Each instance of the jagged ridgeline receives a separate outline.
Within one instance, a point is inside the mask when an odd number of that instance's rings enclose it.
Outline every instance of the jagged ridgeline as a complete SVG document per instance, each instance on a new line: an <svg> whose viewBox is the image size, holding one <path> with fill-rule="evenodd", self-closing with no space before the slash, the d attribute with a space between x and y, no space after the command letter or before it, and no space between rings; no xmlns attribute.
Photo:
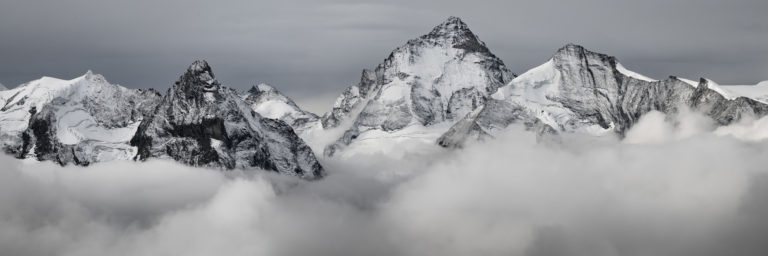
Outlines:
<svg viewBox="0 0 768 256"><path fill-rule="evenodd" d="M168 91L153 113L144 119L129 144L138 148L137 159L142 160L155 157L168 158L194 166L209 166L230 169L244 169L259 168L310 179L321 177L324 172L311 149L300 139L289 125L280 120L264 118L252 110L248 104L243 101L235 90L222 86L215 78L210 66L204 61L195 61Z"/></svg>
<svg viewBox="0 0 768 256"><path fill-rule="evenodd" d="M252 110L235 91L221 85L216 81L209 65L203 61L194 62L164 96L153 90L134 90L108 83L104 77L89 72L83 76L70 80L63 80L46 77L22 85L14 89L0 91L0 136L5 151L19 158L31 158L43 161L53 161L61 165L75 164L84 166L97 162L134 159L167 158L191 165L228 169L263 169L308 179L323 177L324 171L312 152L289 125L280 120L264 118Z"/></svg>
<svg viewBox="0 0 768 256"><path fill-rule="evenodd" d="M732 96L724 89L710 80L702 79L697 83L674 76L664 80L655 80L628 70L621 65L615 57L589 51L578 45L570 44L557 51L549 61L519 76L493 94L491 99L471 114L466 116L437 141L442 146L459 146L468 138L482 138L490 136L514 123L518 123L543 135L561 132L574 132L598 135L610 132L621 136L639 120L642 115L654 110L669 114L677 113L682 106L709 115L718 125L727 125L746 116L759 118L768 114L768 105L752 98Z"/></svg>
<svg viewBox="0 0 768 256"><path fill-rule="evenodd" d="M701 79L701 83L675 77L664 80L655 80L631 71L622 66L615 57L589 51L578 45L570 44L558 50L549 61L519 76L511 74L505 66L459 18L451 17L427 34L411 40L395 50L373 71L364 70L359 84L348 88L337 100L332 110L322 117L323 128L335 128L346 122L350 124L345 133L334 143L326 147L325 155L332 156L339 152L375 150L393 142L418 140L437 143L446 147L459 147L469 138L481 139L490 137L512 124L519 124L541 136L551 137L561 132L585 133L592 135L615 133L621 137L644 114L654 110L669 114L676 113L682 106L711 116L719 125L727 125L746 116L761 117L768 113L764 95L730 93L710 80ZM736 90L742 87L727 87Z"/></svg>
<svg viewBox="0 0 768 256"><path fill-rule="evenodd" d="M573 43L561 48L545 63L518 76L514 75L459 18L451 17L426 34L411 40L394 50L374 70L364 70L359 83L346 89L337 99L331 111L320 117L302 109L292 100L271 86L261 84L241 93L220 84L206 61L195 61L164 96L152 89L135 90L108 83L105 78L90 72L71 81L45 77L8 90L0 86L0 142L5 152L17 157L80 165L116 160L172 159L189 165L228 169L263 169L308 179L323 177L324 171L306 142L332 156L342 153L377 151L388 146L399 152L410 141L457 148L469 140L492 138L496 134L514 124L519 124L542 136L555 137L561 133L583 133L597 136L612 133L622 136L645 114L653 110L673 115L683 108L689 108L709 116L719 125L726 125L747 117L759 118L768 114L768 81L756 86L720 86L710 80L702 79L698 82L676 77L656 80L626 69L615 57L590 51ZM324 138L327 134L336 134L329 146Z"/></svg>

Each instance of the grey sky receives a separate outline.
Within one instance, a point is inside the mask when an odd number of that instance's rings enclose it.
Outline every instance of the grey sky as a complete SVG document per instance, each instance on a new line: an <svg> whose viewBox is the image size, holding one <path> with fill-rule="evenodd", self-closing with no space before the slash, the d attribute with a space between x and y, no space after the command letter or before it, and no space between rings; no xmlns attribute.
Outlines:
<svg viewBox="0 0 768 256"><path fill-rule="evenodd" d="M566 1L403 1L299 0L265 1L230 0L222 1L170 1L24 0L0 0L0 81L9 87L44 76L74 78L89 69L106 76L110 82L134 88L152 87L164 91L194 59L207 59L213 67L218 79L224 84L241 89L260 82L270 83L313 111L324 112L344 88L357 82L361 69L375 67L389 52L409 39L425 33L451 15L461 17L515 73L521 73L547 60L557 48L569 42L578 43L592 50L616 56L629 68L652 77L661 78L671 75L693 78L704 76L723 84L753 84L768 78L768 0L723 1L719 0L657 0L635 1L598 0Z"/></svg>

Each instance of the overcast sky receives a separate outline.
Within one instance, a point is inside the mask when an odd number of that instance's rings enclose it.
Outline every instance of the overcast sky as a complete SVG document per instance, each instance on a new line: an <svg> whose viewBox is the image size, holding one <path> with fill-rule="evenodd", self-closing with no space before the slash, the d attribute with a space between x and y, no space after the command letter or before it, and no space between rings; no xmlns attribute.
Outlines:
<svg viewBox="0 0 768 256"><path fill-rule="evenodd" d="M270 83L314 112L324 112L343 88L356 83L363 68L373 68L395 48L410 39L426 33L449 16L459 16L517 74L546 61L556 49L569 42L578 43L592 50L616 56L628 68L655 78L677 75L690 78L708 77L722 84L754 84L768 78L768 0L656 0L634 1L600 0L565 1L436 1L393 0L385 1L312 0L255 1L249 0L204 1L176 0L160 1L38 0L0 0L0 82L9 87L44 76L72 79L91 69L105 76L110 82L133 88L154 87L164 92L194 59L208 59L221 83L239 89L261 82Z"/></svg>

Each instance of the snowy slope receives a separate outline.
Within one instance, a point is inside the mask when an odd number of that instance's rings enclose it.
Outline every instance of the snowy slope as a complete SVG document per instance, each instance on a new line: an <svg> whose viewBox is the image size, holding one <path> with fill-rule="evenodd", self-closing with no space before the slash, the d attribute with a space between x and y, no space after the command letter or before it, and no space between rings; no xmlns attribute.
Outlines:
<svg viewBox="0 0 768 256"><path fill-rule="evenodd" d="M6 90L9 88L5 87L1 82L0 84L0 91Z"/></svg>
<svg viewBox="0 0 768 256"><path fill-rule="evenodd" d="M711 80L703 79L698 83L685 79L674 77L664 80L654 80L626 69L614 57L589 51L578 45L569 44L562 48L547 62L522 74L497 91L481 110L468 116L439 139L438 144L445 146L458 146L469 137L488 137L514 123L520 123L539 133L574 132L598 135L615 132L621 136L644 114L653 110L674 114L681 107L688 107L709 115L719 124L725 125L746 115L762 116L768 113L768 106L752 99L734 96Z"/></svg>
<svg viewBox="0 0 768 256"><path fill-rule="evenodd" d="M764 81L754 85L721 85L720 88L727 92L730 95L737 97L746 97L754 99L763 103L768 103L768 81Z"/></svg>
<svg viewBox="0 0 768 256"><path fill-rule="evenodd" d="M130 159L136 150L126 144L136 130L144 114L154 107L160 95L150 90L132 90L116 85L109 84L103 76L88 72L82 76L71 80L64 80L48 77L29 82L11 90L0 91L0 95L4 100L0 109L0 134L4 148L20 157L35 157L41 160L53 160L63 164L73 163L86 165L93 162L118 159Z"/></svg>
<svg viewBox="0 0 768 256"><path fill-rule="evenodd" d="M293 128L300 136L306 131L316 126L320 126L320 118L316 115L302 109L292 100L278 91L272 86L262 83L241 94L242 99L256 112L263 117L280 120L285 122Z"/></svg>
<svg viewBox="0 0 768 256"><path fill-rule="evenodd" d="M721 85L712 80L703 78L701 79L707 83L709 89L711 89L720 94L724 97L732 100L740 97L744 97L768 104L768 81L764 81L754 85ZM676 77L678 79L694 87L698 87L701 82L698 82L688 79Z"/></svg>
<svg viewBox="0 0 768 256"><path fill-rule="evenodd" d="M342 137L335 143L326 148L326 154L331 155L347 147L354 148L369 148L376 147L384 141L391 142L393 137L402 140L416 140L431 143L452 125L473 110L484 103L497 88L504 85L512 76L501 60L491 53L484 44L471 32L466 24L458 18L451 17L424 36L411 40L391 53L374 71L364 71L360 83L348 89L338 98L333 110L323 117L324 128L336 127L348 118L354 120ZM362 145L352 146L359 143L371 145L367 146Z"/></svg>
<svg viewBox="0 0 768 256"><path fill-rule="evenodd" d="M617 62L615 67L617 71L629 77L649 82L653 82L658 81L658 80L651 78L648 77L633 71L626 69L622 64Z"/></svg>

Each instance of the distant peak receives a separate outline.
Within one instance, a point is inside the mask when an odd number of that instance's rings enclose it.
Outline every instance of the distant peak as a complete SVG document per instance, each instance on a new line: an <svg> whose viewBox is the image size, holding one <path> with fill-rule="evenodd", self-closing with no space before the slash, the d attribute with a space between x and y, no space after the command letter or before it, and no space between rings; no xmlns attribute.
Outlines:
<svg viewBox="0 0 768 256"><path fill-rule="evenodd" d="M252 87L248 92L253 94L257 93L273 91L277 91L273 87L265 83L260 83L260 84L252 86Z"/></svg>
<svg viewBox="0 0 768 256"><path fill-rule="evenodd" d="M256 86L259 90L266 91L274 91L275 89L271 86L265 83L260 83L260 84Z"/></svg>

